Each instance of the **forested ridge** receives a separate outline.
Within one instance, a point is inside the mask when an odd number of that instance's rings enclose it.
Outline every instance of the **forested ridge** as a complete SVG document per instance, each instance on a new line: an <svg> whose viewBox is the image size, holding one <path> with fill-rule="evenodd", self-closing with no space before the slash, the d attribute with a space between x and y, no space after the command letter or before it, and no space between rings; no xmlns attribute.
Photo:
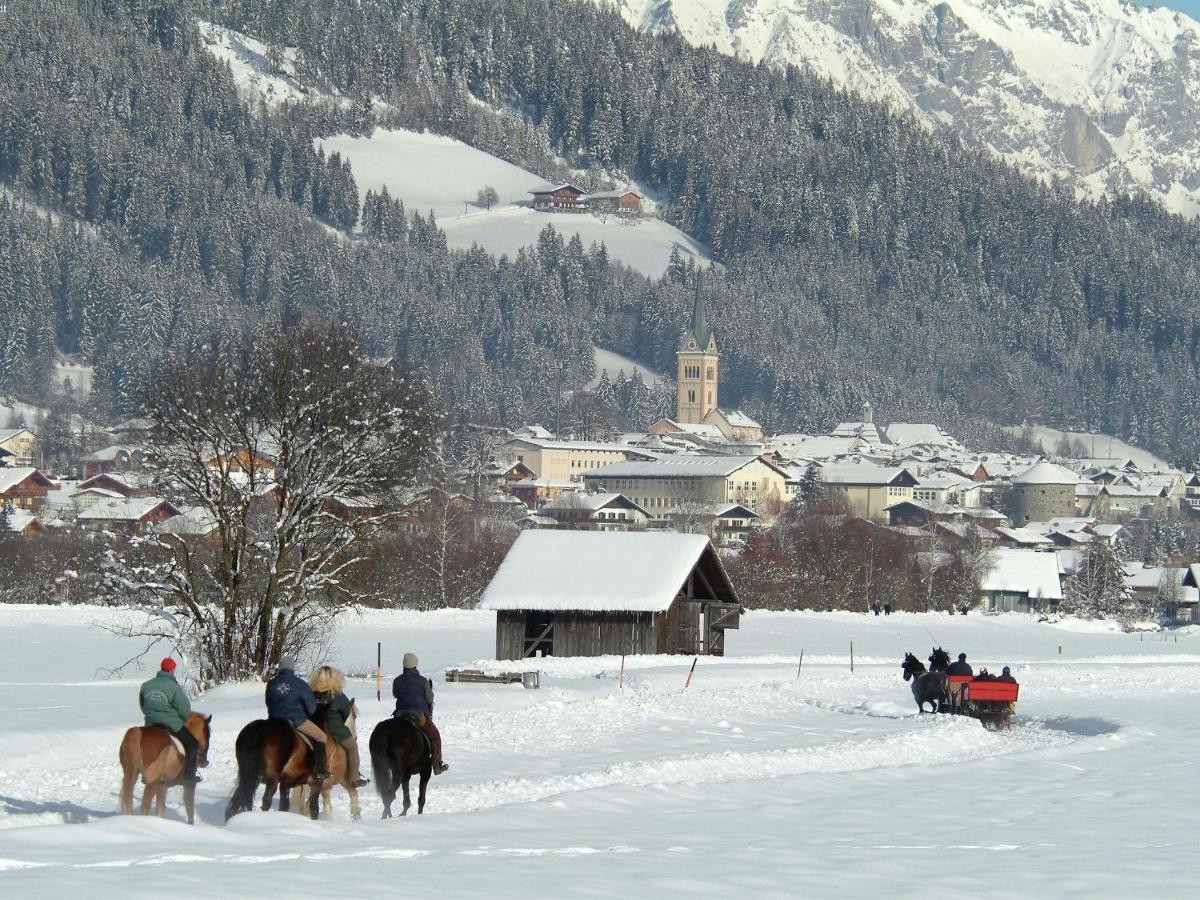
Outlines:
<svg viewBox="0 0 1200 900"><path fill-rule="evenodd" d="M1032 183L997 161L920 130L913 122L793 70L782 73L630 30L617 15L586 3L539 0L361 0L110 2L64 7L70 14L35 16L17 2L0 16L7 51L0 74L0 176L17 194L97 228L55 227L4 211L10 272L0 273L0 305L21 292L26 332L15 341L0 321L0 380L24 389L49 345L95 354L110 405L120 405L120 380L163 350L215 327L277 327L306 310L363 324L371 349L426 367L450 409L510 423L553 409L557 385L576 387L588 377L592 341L668 369L687 304L686 272L674 265L659 285L609 265L604 255L545 235L538 251L500 263L482 252L450 253L434 222L414 218L412 227L348 245L329 237L314 220L345 228L357 218L350 167L313 153L312 135L371 125L362 108L250 110L238 101L227 73L198 48L190 15L218 21L279 47L298 46L302 80L359 102L373 95L389 103L388 123L445 132L546 174L552 155L611 179L632 178L667 197L663 215L709 245L726 270L708 279L710 312L724 356L722 397L777 430L824 428L870 398L884 419L933 420L976 435L982 422L1017 422L1034 415L1056 425L1111 431L1186 463L1200 456L1200 228L1141 199L1078 204L1063 189ZM82 290L102 312L72 317ZM131 204L139 174L149 199ZM102 290L76 288L108 273ZM99 164L88 161L93 143L105 146ZM65 147L73 177L59 176ZM83 90L104 101L76 103Z"/></svg>

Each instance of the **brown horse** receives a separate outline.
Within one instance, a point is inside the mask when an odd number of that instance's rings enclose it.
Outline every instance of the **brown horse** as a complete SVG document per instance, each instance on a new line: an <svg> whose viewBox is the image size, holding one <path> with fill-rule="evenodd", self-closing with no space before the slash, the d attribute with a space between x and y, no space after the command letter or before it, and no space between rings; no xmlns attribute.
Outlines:
<svg viewBox="0 0 1200 900"><path fill-rule="evenodd" d="M357 820L361 814L356 786L349 780L348 761L345 750L328 734L326 744L326 764L332 776L320 784L315 776L313 755L307 743L286 721L279 719L260 719L248 723L238 735L235 746L238 765L238 783L226 809L226 820L251 809L259 783L265 785L261 809L269 810L278 790L280 811L288 813L294 800L310 818L319 818L321 798L325 800L326 810L331 811L331 793L334 785L341 785L349 793L352 817ZM352 700L348 725L353 731L356 708ZM323 712L319 709L315 720L323 729Z"/></svg>
<svg viewBox="0 0 1200 900"><path fill-rule="evenodd" d="M369 746L376 787L384 806L382 818L392 817L391 807L398 789L402 789L403 801L401 816L406 815L411 806L410 781L412 775L419 774L418 814L423 813L428 785L432 771L432 746L416 718L405 716L383 720L377 724L370 738Z"/></svg>
<svg viewBox="0 0 1200 900"><path fill-rule="evenodd" d="M132 815L134 783L139 774L145 787L142 795L141 814L148 815L151 799L156 799L156 815L163 816L167 789L178 784L185 762L184 753L177 747L168 730L161 726L141 726L128 729L120 745L119 757L123 770L123 779L121 793L121 812ZM197 757L198 766L207 767L212 717L193 712L183 726L197 739L199 745ZM183 783L185 808L188 824L194 824L194 807L195 783Z"/></svg>

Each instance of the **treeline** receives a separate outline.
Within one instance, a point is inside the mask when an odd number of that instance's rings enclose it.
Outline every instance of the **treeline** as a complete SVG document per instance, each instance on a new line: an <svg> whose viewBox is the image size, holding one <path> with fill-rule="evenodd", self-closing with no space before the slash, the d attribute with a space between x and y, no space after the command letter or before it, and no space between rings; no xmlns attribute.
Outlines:
<svg viewBox="0 0 1200 900"><path fill-rule="evenodd" d="M314 150L313 135L372 127L371 96L390 103L390 122L453 133L550 176L555 160L662 191L666 217L709 244L726 269L708 279L711 310L723 356L722 398L776 430L826 428L871 399L881 419L936 420L980 446L995 436L986 424L1035 417L1067 428L1115 433L1186 464L1200 455L1200 228L1139 199L1079 205L1061 189L1026 180L1007 167L802 73L751 66L675 39L635 34L615 14L587 3L540 0L273 0L82 0L49 5L22 0L0 12L0 177L16 199L43 207L26 216L4 211L6 252L0 267L0 392L44 392L53 348L89 353L98 364L98 407L115 415L126 410L127 381L145 377L162 348L265 322L287 327L306 312L359 324L370 351L426 369L449 410L512 425L561 413L557 388L576 389L590 380L592 344L612 347L668 372L690 292L688 267L676 259L663 283L653 283L611 265L603 251L548 235L532 251L499 262L483 251L451 253L432 217L414 218L376 196L361 214L349 166ZM304 84L337 89L348 103L252 110L237 97L229 72L202 50L194 16L225 22L280 47L293 45ZM331 236L320 222L344 230L358 220L372 240L349 242Z"/></svg>
<svg viewBox="0 0 1200 900"><path fill-rule="evenodd" d="M0 176L5 196L0 199L0 393L44 399L52 390L55 353L84 353L95 363L94 412L106 420L134 413L133 388L152 377L164 352L252 328L289 328L307 314L354 324L373 356L393 357L429 375L447 410L470 410L479 421L516 422L542 418L559 406L555 387L579 387L592 377L593 324L614 307L635 308L650 284L610 265L604 252L547 232L537 247L500 262L483 251L450 252L431 214L395 221L396 205L369 204L365 225L383 240L345 240L322 224L345 230L359 219L357 188L347 162L315 151L306 111L252 112L239 97L227 68L204 51L193 21L155 15L172 4L114 4L10 4L0 17Z"/></svg>
<svg viewBox="0 0 1200 900"><path fill-rule="evenodd" d="M549 0L308 0L298 3L213 0L208 13L274 44L299 47L303 78L354 95L382 95L397 111L395 122L451 133L534 168L546 160L540 142L575 166L633 178L667 196L666 216L702 241L729 267L726 282L715 284L711 313L726 360L722 395L776 428L819 428L846 417L868 396L885 418L934 420L968 432L980 421L1014 423L1032 415L1057 424L1116 433L1184 462L1200 458L1200 228L1142 199L1078 204L1065 188L1035 183L987 155L966 150L952 137L929 135L909 118L844 93L802 72L752 66L670 37L636 34L613 12L590 3ZM636 309L637 329L622 316L597 323L600 338L664 369L671 360L680 311L673 295ZM490 115L472 96L505 112Z"/></svg>

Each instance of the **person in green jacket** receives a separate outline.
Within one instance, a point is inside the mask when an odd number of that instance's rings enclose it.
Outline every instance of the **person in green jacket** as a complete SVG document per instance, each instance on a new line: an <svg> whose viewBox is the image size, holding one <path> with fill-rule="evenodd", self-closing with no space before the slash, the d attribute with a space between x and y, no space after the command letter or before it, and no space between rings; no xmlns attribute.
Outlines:
<svg viewBox="0 0 1200 900"><path fill-rule="evenodd" d="M344 693L344 675L334 667L324 665L314 671L309 681L319 706L325 712L324 729L347 753L347 780L356 787L363 787L370 781L362 777L360 766L360 756L355 734L349 726L352 713L351 702Z"/></svg>
<svg viewBox="0 0 1200 900"><path fill-rule="evenodd" d="M185 724L191 713L190 702L175 677L176 662L169 657L162 659L159 673L141 685L139 696L139 705L144 716L146 726L160 726L165 728L182 743L185 750L185 767L180 781L198 783L201 779L197 772L197 763L199 744L196 738L186 729Z"/></svg>

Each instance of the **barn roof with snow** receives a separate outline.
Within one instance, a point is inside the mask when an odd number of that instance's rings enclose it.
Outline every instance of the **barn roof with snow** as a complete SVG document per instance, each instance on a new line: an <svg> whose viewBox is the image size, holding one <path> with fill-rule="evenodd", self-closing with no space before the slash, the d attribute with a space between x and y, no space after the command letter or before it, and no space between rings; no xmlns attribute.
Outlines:
<svg viewBox="0 0 1200 900"><path fill-rule="evenodd" d="M568 531L526 531L519 536L481 598L479 608L493 610L527 610L620 611L665 612L679 596L694 569L699 566L720 601L737 602L723 568L706 536L672 533Z"/></svg>
<svg viewBox="0 0 1200 900"><path fill-rule="evenodd" d="M998 549L990 552L990 568L981 580L980 590L987 592L1025 594L1032 598L1060 601L1063 597L1057 554L1025 549Z"/></svg>
<svg viewBox="0 0 1200 900"><path fill-rule="evenodd" d="M534 530L522 532L484 593L478 607L497 612L497 659L543 656L589 656L649 653L724 655L725 631L738 628L742 610L726 573L707 536L673 533Z"/></svg>

